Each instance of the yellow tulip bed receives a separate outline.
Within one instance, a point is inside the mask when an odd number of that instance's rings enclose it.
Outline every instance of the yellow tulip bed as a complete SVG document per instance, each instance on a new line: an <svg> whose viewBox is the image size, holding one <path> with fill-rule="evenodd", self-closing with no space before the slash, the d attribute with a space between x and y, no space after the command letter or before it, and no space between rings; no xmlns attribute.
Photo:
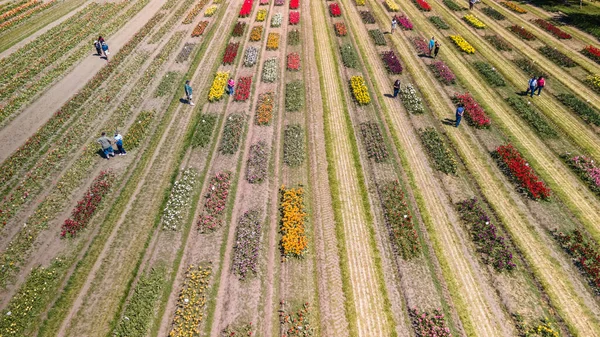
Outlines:
<svg viewBox="0 0 600 337"><path fill-rule="evenodd" d="M255 26L254 28L253 26L250 36L250 41L260 41L262 37L263 27L261 26Z"/></svg>
<svg viewBox="0 0 600 337"><path fill-rule="evenodd" d="M269 50L277 50L279 46L280 38L280 34L278 33L269 33L267 41L267 44L266 49Z"/></svg>
<svg viewBox="0 0 600 337"><path fill-rule="evenodd" d="M600 93L600 74L595 74L597 75L589 75L586 80L588 84L589 84L591 88Z"/></svg>
<svg viewBox="0 0 600 337"><path fill-rule="evenodd" d="M476 50L475 49L475 48L470 45L465 39L458 35L451 35L450 37L457 46L463 51L469 54L474 54Z"/></svg>
<svg viewBox="0 0 600 337"><path fill-rule="evenodd" d="M190 265L187 270L183 286L177 301L177 309L174 316L169 337L191 337L200 335L200 323L204 317L203 309L206 304L206 294L212 270L208 267Z"/></svg>
<svg viewBox="0 0 600 337"><path fill-rule="evenodd" d="M366 2L366 0L355 0L356 5L359 6L364 6Z"/></svg>
<svg viewBox="0 0 600 337"><path fill-rule="evenodd" d="M229 77L229 72L217 72L214 79L211 87L209 92L208 101L212 102L220 100L223 96L225 92L225 86L227 81Z"/></svg>
<svg viewBox="0 0 600 337"><path fill-rule="evenodd" d="M514 3L510 2L501 2L502 5L515 12L521 14L527 13L527 11L521 7Z"/></svg>
<svg viewBox="0 0 600 337"><path fill-rule="evenodd" d="M386 0L385 3L389 11L394 12L398 12L400 9L398 5L396 4L394 0Z"/></svg>
<svg viewBox="0 0 600 337"><path fill-rule="evenodd" d="M283 185L280 190L282 195L281 206L282 217L280 230L282 234L281 244L284 256L301 257L307 251L308 241L305 232L305 219L307 215L304 210L304 206L303 197L304 191L302 187L286 189Z"/></svg>
<svg viewBox="0 0 600 337"><path fill-rule="evenodd" d="M264 22L267 16L267 10L265 9L260 9L257 13L256 17L256 21L259 22Z"/></svg>
<svg viewBox="0 0 600 337"><path fill-rule="evenodd" d="M214 15L217 9L217 6L215 5L211 5L211 6L207 8L204 14L206 17L210 17Z"/></svg>
<svg viewBox="0 0 600 337"><path fill-rule="evenodd" d="M463 17L464 20L472 26L478 29L482 29L486 27L486 26L483 22L473 15L472 14L468 14Z"/></svg>
<svg viewBox="0 0 600 337"><path fill-rule="evenodd" d="M369 104L371 101L370 96L363 77L361 76L351 76L351 87L355 98L359 104L364 105Z"/></svg>

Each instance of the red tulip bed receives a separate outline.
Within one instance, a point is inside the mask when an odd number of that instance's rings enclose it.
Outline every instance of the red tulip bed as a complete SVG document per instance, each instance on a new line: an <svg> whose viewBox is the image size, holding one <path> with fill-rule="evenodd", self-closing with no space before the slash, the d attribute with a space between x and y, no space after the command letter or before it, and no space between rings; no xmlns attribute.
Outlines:
<svg viewBox="0 0 600 337"><path fill-rule="evenodd" d="M580 269L589 279L592 286L598 291L600 291L600 253L597 246L593 242L592 240L586 240L583 235L578 229L569 234L565 234L561 232L555 233L555 237L558 241L562 248L566 250L574 259L576 264Z"/></svg>
<svg viewBox="0 0 600 337"><path fill-rule="evenodd" d="M337 3L333 3L329 5L330 16L337 17L341 16L341 10L338 4Z"/></svg>
<svg viewBox="0 0 600 337"><path fill-rule="evenodd" d="M594 47L590 45L588 46L586 46L582 51L582 53L591 59L598 63L600 63L600 49Z"/></svg>
<svg viewBox="0 0 600 337"><path fill-rule="evenodd" d="M384 52L381 55L382 60L384 63L389 73L394 74L401 74L403 69L398 58L395 54L393 50L388 51Z"/></svg>
<svg viewBox="0 0 600 337"><path fill-rule="evenodd" d="M567 156L566 159L568 165L587 183L591 190L600 196L600 167L596 166L593 159L589 157L585 156L577 156L573 157Z"/></svg>
<svg viewBox="0 0 600 337"><path fill-rule="evenodd" d="M520 184L520 188L534 199L547 199L550 195L550 190L538 177L526 161L512 144L500 146L494 151L494 153L501 165L500 165L503 170Z"/></svg>
<svg viewBox="0 0 600 337"><path fill-rule="evenodd" d="M404 15L397 17L397 20L404 30L411 30L413 29L413 25L411 21Z"/></svg>
<svg viewBox="0 0 600 337"><path fill-rule="evenodd" d="M519 25L515 25L508 28L515 34L525 40L534 40L536 39L535 35L522 27L518 26Z"/></svg>
<svg viewBox="0 0 600 337"><path fill-rule="evenodd" d="M481 255L485 263L493 265L495 269L499 271L506 270L513 270L516 266L512 260L513 255L505 241L504 237L498 235L496 226L492 222L490 218L475 198L462 201L457 204L458 211L462 220L468 225L472 238L477 247L477 250Z"/></svg>
<svg viewBox="0 0 600 337"><path fill-rule="evenodd" d="M293 10L298 9L299 7L299 0L291 0L290 3L289 8Z"/></svg>
<svg viewBox="0 0 600 337"><path fill-rule="evenodd" d="M249 97L251 89L252 79L251 75L248 77L243 77L239 78L235 91L234 100L237 101L246 101Z"/></svg>
<svg viewBox="0 0 600 337"><path fill-rule="evenodd" d="M225 212L227 199L228 197L231 184L232 173L225 171L217 174L212 178L208 187L208 191L205 196L206 200L204 204L204 211L197 222L198 228L201 232L206 232L215 230L221 225L223 216Z"/></svg>
<svg viewBox="0 0 600 337"><path fill-rule="evenodd" d="M478 128L489 128L491 124L490 118L488 117L483 109L468 92L463 94L456 94L453 98L456 102L464 104L466 114L465 116L470 125L474 126Z"/></svg>
<svg viewBox="0 0 600 337"><path fill-rule="evenodd" d="M420 250L418 235L412 221L412 217L404 196L404 193L398 181L391 181L381 185L379 192L381 202L383 207L386 225L390 233L396 252L405 259L417 256Z"/></svg>
<svg viewBox="0 0 600 337"><path fill-rule="evenodd" d="M336 33L337 36L346 36L347 34L347 29L344 23L340 22L336 23L335 22L334 26Z"/></svg>
<svg viewBox="0 0 600 337"><path fill-rule="evenodd" d="M440 309L434 309L433 313L418 310L417 308L409 308L409 315L410 315L413 327L418 337L451 337L452 335L449 328L446 325L443 313Z"/></svg>
<svg viewBox="0 0 600 337"><path fill-rule="evenodd" d="M233 43L234 42L230 43L229 43L227 47L223 56L223 65L233 64L234 61L237 55L239 46L239 42Z"/></svg>
<svg viewBox="0 0 600 337"><path fill-rule="evenodd" d="M288 54L287 59L287 69L291 71L298 71L300 68L300 57L298 53L293 52L293 53Z"/></svg>
<svg viewBox="0 0 600 337"><path fill-rule="evenodd" d="M250 14L252 10L253 2L253 0L244 0L244 3L243 3L239 13L239 17L248 17Z"/></svg>
<svg viewBox="0 0 600 337"><path fill-rule="evenodd" d="M420 10L425 11L431 11L431 6L424 0L414 0Z"/></svg>
<svg viewBox="0 0 600 337"><path fill-rule="evenodd" d="M300 13L297 11L291 11L289 14L289 24L291 25L295 25L299 23L300 19Z"/></svg>
<svg viewBox="0 0 600 337"><path fill-rule="evenodd" d="M87 225L105 196L110 190L114 174L110 171L102 171L92 184L84 196L77 204L73 210L70 218L63 223L61 230L61 236L64 237L69 236L73 237Z"/></svg>
<svg viewBox="0 0 600 337"><path fill-rule="evenodd" d="M555 36L560 39L571 39L572 37L571 35L563 31L549 22L545 20L541 19L536 19L532 21L540 27L545 30L549 32Z"/></svg>

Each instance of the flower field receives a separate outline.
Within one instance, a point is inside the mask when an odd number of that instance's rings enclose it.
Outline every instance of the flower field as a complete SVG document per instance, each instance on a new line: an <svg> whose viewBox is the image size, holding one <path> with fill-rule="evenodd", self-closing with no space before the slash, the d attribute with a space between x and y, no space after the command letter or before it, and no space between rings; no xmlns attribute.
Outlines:
<svg viewBox="0 0 600 337"><path fill-rule="evenodd" d="M243 77L239 78L237 82L237 86L235 90L234 100L237 101L246 101L250 97L250 93L252 84L252 77L250 76L248 77Z"/></svg>
<svg viewBox="0 0 600 337"><path fill-rule="evenodd" d="M456 174L457 168L457 162L450 150L448 149L438 132L434 128L419 129L419 134L422 142L427 152L432 159L434 164L433 166L440 171L447 174Z"/></svg>
<svg viewBox="0 0 600 337"><path fill-rule="evenodd" d="M502 5L511 10L519 14L523 14L527 13L527 11L513 2L505 1L500 3L502 4Z"/></svg>
<svg viewBox="0 0 600 337"><path fill-rule="evenodd" d="M245 116L241 114L237 113L233 113L227 117L225 124L224 129L219 148L219 151L223 154L234 154L239 148L242 138L241 138L244 131L245 123Z"/></svg>
<svg viewBox="0 0 600 337"><path fill-rule="evenodd" d="M208 99L211 102L217 101L221 99L225 93L225 89L226 83L229 77L229 72L217 72L214 79L209 92ZM237 46L236 51L237 53Z"/></svg>
<svg viewBox="0 0 600 337"><path fill-rule="evenodd" d="M304 84L300 81L294 81L286 84L285 95L285 108L286 112L298 112L303 108L304 104Z"/></svg>
<svg viewBox="0 0 600 337"><path fill-rule="evenodd" d="M263 67L262 78L262 82L268 83L272 83L276 81L278 77L277 70L278 72L278 61L276 58L272 58L265 61Z"/></svg>
<svg viewBox="0 0 600 337"><path fill-rule="evenodd" d="M222 60L223 65L232 64L234 62L238 52L239 46L239 42L233 43L234 42L230 43L229 43L227 47L223 56L223 62Z"/></svg>
<svg viewBox="0 0 600 337"><path fill-rule="evenodd" d="M365 105L370 103L371 101L370 95L367 88L363 76L353 76L350 81L350 84L354 98L358 104Z"/></svg>
<svg viewBox="0 0 600 337"><path fill-rule="evenodd" d="M267 40L267 50L277 50L279 47L280 35L277 33L269 33Z"/></svg>
<svg viewBox="0 0 600 337"><path fill-rule="evenodd" d="M237 228L232 265L232 271L242 280L257 273L258 255L260 249L261 227L261 223L262 217L260 211L256 210L251 210L246 212L240 217Z"/></svg>
<svg viewBox="0 0 600 337"><path fill-rule="evenodd" d="M464 20L470 25L474 27L474 28L481 29L485 28L486 26L482 21L473 15L472 14L468 14L463 17L463 21Z"/></svg>
<svg viewBox="0 0 600 337"><path fill-rule="evenodd" d="M469 123L477 128L489 128L491 125L491 120L486 114L484 110L468 92L463 94L457 94L453 97L456 101L463 104L465 109L465 117Z"/></svg>
<svg viewBox="0 0 600 337"><path fill-rule="evenodd" d="M600 63L600 49L590 45L588 46L586 46L582 51L582 53L591 59L598 63Z"/></svg>
<svg viewBox="0 0 600 337"><path fill-rule="evenodd" d="M300 125L296 124L294 125L287 125L284 131L283 144L283 159L284 163L291 167L295 167L301 165L305 161L306 155L306 148L304 138L304 129Z"/></svg>
<svg viewBox="0 0 600 337"><path fill-rule="evenodd" d="M185 208L189 205L191 194L196 182L197 174L194 169L186 169L183 173L181 178L174 183L172 190L166 205L163 211L162 226L163 230L179 230L185 214Z"/></svg>
<svg viewBox="0 0 600 337"><path fill-rule="evenodd" d="M416 90L413 85L409 83L402 88L400 92L400 97L404 106L408 112L415 114L421 114L425 112L421 98L418 95Z"/></svg>
<svg viewBox="0 0 600 337"><path fill-rule="evenodd" d="M218 229L222 224L223 220L222 218L224 214L227 201L230 192L232 173L230 172L221 172L212 177L206 193L204 196L204 211L200 216L197 222L198 229L202 233Z"/></svg>
<svg viewBox="0 0 600 337"><path fill-rule="evenodd" d="M308 241L305 233L306 219L308 215L304 209L304 190L302 187L292 188L286 188L283 185L280 190L281 196L280 206L281 212L281 222L280 226L281 238L281 252L283 256L300 258L305 254L308 248Z"/></svg>
<svg viewBox="0 0 600 337"><path fill-rule="evenodd" d="M521 189L533 199L546 199L550 197L550 189L538 177L526 161L517 150L511 144L499 146L494 152L501 164L501 168L505 170L507 174L516 180L519 184Z"/></svg>
<svg viewBox="0 0 600 337"><path fill-rule="evenodd" d="M247 164L246 169L246 180L250 183L260 183L264 181L267 177L268 162L269 156L269 150L267 145L264 141L260 141L250 147L250 152L248 156Z"/></svg>
<svg viewBox="0 0 600 337"><path fill-rule="evenodd" d="M472 47L465 39L458 35L451 35L450 37L451 39L460 50L468 54L474 54L476 49Z"/></svg>
<svg viewBox="0 0 600 337"><path fill-rule="evenodd" d="M346 36L347 34L347 29L344 23L343 22L339 22L334 24L335 29L337 37L338 36ZM600 51L599 54L600 56Z"/></svg>
<svg viewBox="0 0 600 337"><path fill-rule="evenodd" d="M269 125L273 117L274 103L275 105L274 96L274 92L267 92L259 95L258 101L256 109L255 120L255 124L260 125Z"/></svg>
<svg viewBox="0 0 600 337"><path fill-rule="evenodd" d="M367 150L368 157L373 159L376 162L384 162L388 158L389 154L379 127L376 123L370 122L366 122L361 124L361 134L363 138L363 141Z"/></svg>
<svg viewBox="0 0 600 337"><path fill-rule="evenodd" d="M191 336L199 334L199 323L204 319L204 315L202 309L206 304L206 292L207 286L210 280L211 270L209 267L190 265L186 271L184 283L180 293L176 311L172 321L172 325L169 333L169 337Z"/></svg>
<svg viewBox="0 0 600 337"><path fill-rule="evenodd" d="M405 199L404 193L398 181L391 181L381 186L379 191L381 203L383 208L387 226L393 243L394 243L397 253L404 259L409 259L418 255L420 251L420 246L417 233L413 223L412 216Z"/></svg>
<svg viewBox="0 0 600 337"><path fill-rule="evenodd" d="M540 27L554 35L558 38L561 39L571 39L572 37L571 35L563 31L549 22L545 20L541 19L537 19L533 20L533 22Z"/></svg>

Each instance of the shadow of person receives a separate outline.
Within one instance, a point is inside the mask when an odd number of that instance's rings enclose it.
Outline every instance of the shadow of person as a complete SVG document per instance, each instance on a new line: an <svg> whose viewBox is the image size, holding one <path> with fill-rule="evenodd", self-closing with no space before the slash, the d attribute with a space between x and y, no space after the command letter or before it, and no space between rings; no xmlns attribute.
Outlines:
<svg viewBox="0 0 600 337"><path fill-rule="evenodd" d="M386 94L388 93L384 94L385 97L393 98L395 97L391 94Z"/></svg>
<svg viewBox="0 0 600 337"><path fill-rule="evenodd" d="M456 120L454 119L446 118L442 120L442 124L453 126L456 124Z"/></svg>
<svg viewBox="0 0 600 337"><path fill-rule="evenodd" d="M189 103L187 99L182 98L181 97L179 101L182 103L187 104Z"/></svg>

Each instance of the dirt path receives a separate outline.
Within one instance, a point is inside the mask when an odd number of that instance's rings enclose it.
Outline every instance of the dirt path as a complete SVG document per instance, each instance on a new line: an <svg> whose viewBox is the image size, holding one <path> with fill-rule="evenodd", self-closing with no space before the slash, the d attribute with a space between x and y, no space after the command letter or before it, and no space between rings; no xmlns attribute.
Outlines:
<svg viewBox="0 0 600 337"><path fill-rule="evenodd" d="M105 65L106 61L94 56L90 56L78 64L71 72L50 88L8 124L0 130L0 143L4 150L0 152L0 161L3 161L17 149L66 102L79 90ZM162 1L152 0L140 12L113 36L109 42L112 54L116 53L160 8ZM92 48L89 55L93 54Z"/></svg>
<svg viewBox="0 0 600 337"><path fill-rule="evenodd" d="M550 248L528 221L530 219L520 211L514 211L519 209L502 184L494 175L496 171L489 168L494 165L489 159L487 153L471 140L464 132L449 132L448 136L453 142L467 167L477 181L487 199L492 204L514 240L530 263L535 274L540 280L560 314L579 334L587 336L597 336L599 332L597 318L589 309L590 302L575 292L573 282L579 283L561 269L558 270ZM418 61L416 55L410 53L404 60L409 70L414 74L421 90L425 91L432 109L440 119L447 116L452 104L448 98L444 99L439 96L439 92L435 92L431 90L434 79ZM393 40L400 50L413 50L407 39L394 37ZM449 58L457 57L452 53L448 53ZM412 13L416 19L419 14Z"/></svg>

